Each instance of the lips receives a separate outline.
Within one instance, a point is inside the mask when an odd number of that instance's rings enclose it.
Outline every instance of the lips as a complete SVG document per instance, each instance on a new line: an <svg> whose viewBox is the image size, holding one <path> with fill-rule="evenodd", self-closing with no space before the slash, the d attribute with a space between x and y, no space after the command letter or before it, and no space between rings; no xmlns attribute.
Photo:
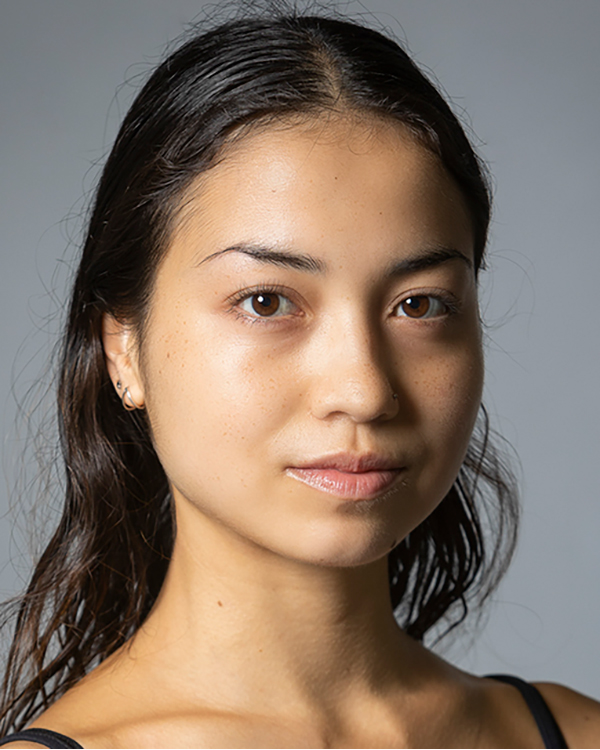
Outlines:
<svg viewBox="0 0 600 750"><path fill-rule="evenodd" d="M347 454L338 454L333 456L316 459L299 466L288 467L286 473L291 477L318 490L347 499L373 499L390 489L405 469L397 461L373 454L366 454L359 456Z"/></svg>

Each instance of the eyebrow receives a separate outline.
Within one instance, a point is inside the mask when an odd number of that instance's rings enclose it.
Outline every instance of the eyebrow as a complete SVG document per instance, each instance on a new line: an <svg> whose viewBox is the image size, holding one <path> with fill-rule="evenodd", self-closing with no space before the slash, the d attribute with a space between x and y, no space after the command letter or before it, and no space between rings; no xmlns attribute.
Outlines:
<svg viewBox="0 0 600 750"><path fill-rule="evenodd" d="M386 275L391 277L404 274L423 270L440 265L451 260L459 260L465 263L470 270L474 269L472 260L455 248L438 247L434 247L410 257L392 263L387 270Z"/></svg>
<svg viewBox="0 0 600 750"><path fill-rule="evenodd" d="M324 261L307 254L293 252L286 250L272 248L260 245L242 243L231 246L211 254L198 263L199 266L218 257L231 253L239 253L250 256L262 263L275 265L313 273L326 273L327 265ZM440 265L451 260L459 260L465 263L469 269L473 270L473 263L468 257L455 248L439 247L434 247L418 253L413 256L391 263L386 270L385 277L392 277L423 270Z"/></svg>
<svg viewBox="0 0 600 750"><path fill-rule="evenodd" d="M198 265L200 265L215 258L234 252L248 255L263 263L286 267L313 273L326 273L326 264L322 261L306 254L295 253L285 250L275 249L259 245L249 244L238 244L226 248L210 255L203 259Z"/></svg>

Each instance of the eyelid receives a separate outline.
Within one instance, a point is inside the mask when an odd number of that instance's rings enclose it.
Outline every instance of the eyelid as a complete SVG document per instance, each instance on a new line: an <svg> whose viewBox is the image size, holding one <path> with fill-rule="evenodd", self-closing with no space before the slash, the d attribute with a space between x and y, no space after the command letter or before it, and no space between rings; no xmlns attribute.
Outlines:
<svg viewBox="0 0 600 750"><path fill-rule="evenodd" d="M403 302L412 297L430 297L444 304L446 308L446 313L429 318L410 318L410 316L393 315L396 317L402 317L416 321L429 321L457 314L462 311L462 305L460 299L454 294L447 289L435 288L423 288L419 289L412 289L404 293L393 302L391 306L392 315Z"/></svg>
<svg viewBox="0 0 600 750"><path fill-rule="evenodd" d="M286 299L301 313L301 309L293 297L297 296L292 290L277 283L266 283L262 282L242 289L229 297L227 303L230 311L236 313L247 321L252 323L257 322L272 323L291 316L287 315L281 315L267 316L253 315L240 309L240 303L258 294L266 294L277 295Z"/></svg>
<svg viewBox="0 0 600 750"><path fill-rule="evenodd" d="M462 311L462 301L449 290L437 287L433 288L429 287L406 290L391 303L389 309L391 314L397 318L404 318L418 322L432 321L454 315ZM277 323L291 315L267 316L253 315L240 310L239 303L257 294L276 294L287 299L298 310L294 315L303 314L303 306L297 300L298 295L295 291L277 282L263 282L245 287L230 296L226 301L229 311L236 313L248 322ZM447 308L444 313L428 318L412 318L395 314L396 308L411 297L418 296L431 297L441 302Z"/></svg>

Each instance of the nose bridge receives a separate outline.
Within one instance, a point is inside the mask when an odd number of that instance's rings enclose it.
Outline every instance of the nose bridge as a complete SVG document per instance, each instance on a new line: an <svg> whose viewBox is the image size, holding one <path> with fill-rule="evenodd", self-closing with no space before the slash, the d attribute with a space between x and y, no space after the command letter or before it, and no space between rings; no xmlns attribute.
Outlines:
<svg viewBox="0 0 600 750"><path fill-rule="evenodd" d="M360 314L356 311L344 310L335 315L331 314L321 332L314 371L315 379L313 414L322 418L334 413L346 414L356 421L368 421L393 416L397 410L390 381L391 367L385 356L382 333L375 322L369 320L366 313Z"/></svg>
<svg viewBox="0 0 600 750"><path fill-rule="evenodd" d="M340 316L340 320L335 323L335 330L338 353L342 362L347 362L350 372L354 372L357 378L361 375L376 374L381 368L381 341L375 326L370 324L366 319L357 320L357 316Z"/></svg>

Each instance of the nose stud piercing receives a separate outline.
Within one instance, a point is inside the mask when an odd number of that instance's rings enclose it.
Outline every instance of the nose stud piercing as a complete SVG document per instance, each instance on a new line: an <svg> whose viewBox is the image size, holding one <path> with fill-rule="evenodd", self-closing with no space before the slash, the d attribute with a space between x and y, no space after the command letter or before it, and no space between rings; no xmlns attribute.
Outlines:
<svg viewBox="0 0 600 750"><path fill-rule="evenodd" d="M392 396L393 399L396 400L398 399L398 395L397 393L393 393Z"/></svg>

